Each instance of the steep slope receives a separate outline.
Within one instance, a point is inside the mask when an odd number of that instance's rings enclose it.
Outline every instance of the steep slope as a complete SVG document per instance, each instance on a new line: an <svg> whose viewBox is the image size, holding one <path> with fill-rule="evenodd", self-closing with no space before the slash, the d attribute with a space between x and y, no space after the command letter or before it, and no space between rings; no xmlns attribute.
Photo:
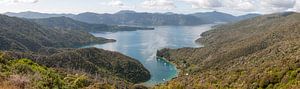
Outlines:
<svg viewBox="0 0 300 89"><path fill-rule="evenodd" d="M119 53L95 48L76 49L72 47L94 43L102 43L110 41L112 40L101 38L97 38L86 32L82 31L70 30L52 29L44 28L33 22L26 20L13 17L9 17L4 15L0 15L0 31L1 37L0 41L1 45L0 58L0 87L6 87L16 89L22 89L27 88L31 89L40 88L42 89L47 88L51 89L54 88L63 89L94 88L107 89L116 88L118 89L123 88L128 89L134 87L134 84L147 81L151 78L149 71L139 62L129 57Z"/></svg>
<svg viewBox="0 0 300 89"><path fill-rule="evenodd" d="M205 45L205 47L201 48L164 49L158 52L158 56L162 56L175 63L178 68L182 70L179 77L169 82L165 85L157 87L158 88L178 87L185 88L233 88L250 89L263 88L294 89L299 88L300 84L300 58L300 13L288 12L287 13L283 13L261 16L255 18L242 21L235 23L219 26L210 31L206 32L201 35L204 37L196 41Z"/></svg>
<svg viewBox="0 0 300 89"><path fill-rule="evenodd" d="M29 21L13 17L9 17L4 15L0 15L0 45L0 50L4 50L25 51L36 51L44 47L59 47L57 48L66 47L75 47L89 44L98 43L102 43L111 42L114 40L111 40L103 38L98 38L86 32L80 31L60 30L44 28L37 24Z"/></svg>
<svg viewBox="0 0 300 89"><path fill-rule="evenodd" d="M66 17L50 17L52 18L36 19L30 19L30 21L32 21L47 28L54 29L74 30L77 30L91 32L109 32L124 31L128 31L145 30L152 30L155 28L147 28L137 27L119 26L114 25L96 24L91 24L74 20L70 18Z"/></svg>
<svg viewBox="0 0 300 89"><path fill-rule="evenodd" d="M76 60L67 61L69 62L59 66L65 66L63 67L58 67L54 60L61 62L66 59L59 58L57 59L51 59L41 55L35 55L31 54L11 52L0 52L0 87L7 89L19 89L30 88L28 89L37 88L46 88L53 89L51 88L68 89L89 88L96 89L118 89L122 88L131 89L136 88L132 82L128 82L128 79L122 78L119 77L118 73L113 72L112 70L108 70L99 66L98 70L107 70L107 72L99 71L95 70L93 71L97 71L97 74L92 74L79 70L74 70L80 68L84 69L84 66L88 66L92 64L87 61L83 61L93 58L89 57L84 59L77 59L73 57ZM139 78L145 76L150 76L148 72L145 68L141 66L141 64L135 61L130 58L116 53L112 53L115 54L112 60L104 59L92 59L95 61L100 61L93 64L105 61L115 62L122 61L124 65L128 64L131 66L140 66L136 69L131 68L126 74L131 74L129 73L135 70L136 75L142 75L136 78ZM38 59L33 60L29 59L24 59L26 57L36 58L39 56ZM82 64L82 66L76 66L73 68L69 65L78 65ZM98 49L80 49L85 51L90 50L96 50ZM94 55L100 55L104 53L94 53ZM13 58L21 57L25 57L22 59L15 59ZM51 64L45 64L46 62L41 61L46 61ZM68 55L68 53L59 53L62 54ZM124 70L127 70L127 68L123 66ZM98 51L106 52L102 50L99 50ZM136 77L134 76L126 76L129 77ZM143 75L145 71L147 74ZM116 64L110 64L114 66ZM66 68L66 66L70 66L70 67ZM95 66L91 66L92 69ZM137 80L133 80L136 81L141 81Z"/></svg>
<svg viewBox="0 0 300 89"><path fill-rule="evenodd" d="M137 83L144 82L150 79L150 75L149 71L145 68L143 66L141 63L129 57L116 52L112 52L101 49L93 48L87 48L83 49L46 49L42 52L37 53L33 54L29 53L9 52L5 52L4 58L9 59L15 59L26 58L31 59L36 62L42 65L44 65L48 67L57 68L76 70L85 72L91 74L104 77L108 77L117 76L117 77L125 80L132 83ZM42 54L46 52L49 54ZM50 53L49 50L53 50Z"/></svg>

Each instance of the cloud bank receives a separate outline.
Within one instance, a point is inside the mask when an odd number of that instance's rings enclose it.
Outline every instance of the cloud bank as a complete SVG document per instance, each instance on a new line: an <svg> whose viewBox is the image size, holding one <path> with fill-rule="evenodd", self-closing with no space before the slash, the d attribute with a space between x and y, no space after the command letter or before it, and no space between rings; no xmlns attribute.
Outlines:
<svg viewBox="0 0 300 89"><path fill-rule="evenodd" d="M246 12L262 12L267 13L280 12L288 10L294 8L299 11L299 4L300 0L261 0L179 0L182 1L182 2L190 4L193 8L210 9L221 9L234 10Z"/></svg>
<svg viewBox="0 0 300 89"><path fill-rule="evenodd" d="M109 2L108 1L108 5L115 7L120 7L124 6L124 3L122 1L118 0L113 0Z"/></svg>
<svg viewBox="0 0 300 89"><path fill-rule="evenodd" d="M0 3L37 3L39 1L37 0L0 0Z"/></svg>
<svg viewBox="0 0 300 89"><path fill-rule="evenodd" d="M12 0L16 3L37 3L39 1L37 0Z"/></svg>
<svg viewBox="0 0 300 89"><path fill-rule="evenodd" d="M141 3L141 7L147 9L157 9L164 10L168 10L176 8L175 3L174 5L174 1L170 0L145 0L145 1Z"/></svg>
<svg viewBox="0 0 300 89"><path fill-rule="evenodd" d="M193 8L211 8L222 7L222 1L220 0L181 0L181 1L191 4Z"/></svg>
<svg viewBox="0 0 300 89"><path fill-rule="evenodd" d="M231 10L243 12L253 12L268 13L281 12L289 10L298 11L299 13L300 9L300 0L144 0L141 4L142 7L146 9L155 9L166 10L173 9L177 7L180 8L180 6L177 6L176 3L184 3L189 5L194 9L199 9L218 10Z"/></svg>
<svg viewBox="0 0 300 89"><path fill-rule="evenodd" d="M253 12L265 14L278 12L289 11L295 11L300 12L300 0L117 0L95 1L91 2L82 0L77 0L75 1L81 2L86 5L90 5L95 7L89 7L89 9L93 9L99 7L103 7L105 11L122 10L126 10L130 9L131 10L143 11L156 12L154 11L163 12L181 12L179 11L186 12L191 12L204 10L207 11L215 10L220 11L232 13L239 13L237 14ZM0 4L3 6L12 8L14 6L23 6L26 8L35 8L30 4L40 4L44 2L39 2L39 0L0 0ZM44 7L47 8L53 8L53 4L57 2L70 3L71 5L73 0L48 0L46 4L44 3L43 5L49 5ZM100 2L100 4L94 5L98 2ZM72 12L78 12L78 9L76 9L77 10ZM27 4L26 6L22 5L20 4ZM80 6L79 9L83 9ZM73 7L77 8L76 5ZM4 11L9 11L7 10L1 10ZM53 2L54 3L49 3L49 2ZM61 6L59 7L63 7L65 6Z"/></svg>

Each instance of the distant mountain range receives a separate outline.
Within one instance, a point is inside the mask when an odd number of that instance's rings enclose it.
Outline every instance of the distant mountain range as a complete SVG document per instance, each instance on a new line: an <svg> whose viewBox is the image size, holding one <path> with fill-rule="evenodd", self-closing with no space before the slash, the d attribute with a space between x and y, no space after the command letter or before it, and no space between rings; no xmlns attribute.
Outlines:
<svg viewBox="0 0 300 89"><path fill-rule="evenodd" d="M233 15L220 12L213 11L215 12L210 12L200 13L190 14L193 16L197 16L195 17L206 19L207 21L214 22L229 22L242 20L258 16L261 16L258 14L250 14L238 16L233 16Z"/></svg>
<svg viewBox="0 0 300 89"><path fill-rule="evenodd" d="M5 15L17 17L22 18L36 19L43 18L58 17L63 17L61 16L69 17L76 16L73 14L56 14L42 13L36 12L26 11L28 12L23 12L17 13L9 12L5 13Z"/></svg>
<svg viewBox="0 0 300 89"><path fill-rule="evenodd" d="M197 13L193 14L179 14L168 12L170 13L153 13L137 12L128 10L124 10L113 14L100 14L88 12L75 15L76 14L54 14L42 13L34 12L30 12L10 13L12 12L5 13L6 15L24 18L35 19L47 18L54 17L60 17L62 16L72 18L72 19L88 23L95 24L99 24L120 25L126 25L150 26L171 25L194 25L209 24L219 22L228 22L237 21L250 18L253 17L259 16L259 14L250 14L239 16L235 16L228 14L214 11L214 12Z"/></svg>
<svg viewBox="0 0 300 89"><path fill-rule="evenodd" d="M52 17L48 18L34 19L29 19L29 20L47 28L54 29L72 30L77 30L91 32L110 32L123 31L127 31L144 30L152 30L155 28L138 27L120 26L114 25L96 24L92 24L79 21L66 17Z"/></svg>
<svg viewBox="0 0 300 89"><path fill-rule="evenodd" d="M81 46L85 45L102 43L111 42L115 40L111 40L99 37L95 37L87 32L81 31L69 30L65 30L51 29L45 28L33 22L26 20L18 18L6 16L7 15L0 15L0 50L21 51L37 51L42 48L48 47L65 48L65 47L69 48Z"/></svg>

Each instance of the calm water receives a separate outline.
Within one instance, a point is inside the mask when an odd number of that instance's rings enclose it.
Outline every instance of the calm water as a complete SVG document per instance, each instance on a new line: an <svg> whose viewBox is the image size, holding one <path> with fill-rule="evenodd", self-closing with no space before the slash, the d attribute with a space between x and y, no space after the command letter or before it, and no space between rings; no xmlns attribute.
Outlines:
<svg viewBox="0 0 300 89"><path fill-rule="evenodd" d="M210 25L192 26L163 26L155 27L155 30L148 30L132 31L128 31L112 33L94 33L92 34L98 37L103 37L117 40L117 42L98 45L94 45L88 46L86 47L95 47L113 51L117 51L134 58L141 62L150 72L152 77L148 82L144 83L146 85L152 85L165 82L177 76L177 70L175 66L163 60L157 60L156 57L156 51L163 48L171 48L194 47L200 47L200 45L196 45L194 41L198 38L200 38L200 34L210 29L212 25L211 23Z"/></svg>

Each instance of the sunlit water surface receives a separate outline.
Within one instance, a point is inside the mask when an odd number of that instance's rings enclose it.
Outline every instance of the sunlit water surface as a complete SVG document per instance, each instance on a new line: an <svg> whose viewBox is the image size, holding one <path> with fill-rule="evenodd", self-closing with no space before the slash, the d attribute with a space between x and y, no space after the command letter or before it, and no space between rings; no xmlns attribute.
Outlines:
<svg viewBox="0 0 300 89"><path fill-rule="evenodd" d="M200 38L200 34L210 29L213 25L214 24L208 24L210 25L190 26L161 26L155 27L155 30L147 30L131 31L127 31L111 33L91 33L97 37L101 37L118 40L116 41L118 42L103 44L85 46L88 47L95 47L105 49L107 50L120 52L124 54L134 58L141 62L150 72L151 74L151 78L148 82L142 83L149 86L165 82L177 76L178 73L176 67L170 63L166 62L168 61L160 60L156 59L156 54L157 50L164 48L171 48L194 47L200 47L201 45L195 43L196 39Z"/></svg>

